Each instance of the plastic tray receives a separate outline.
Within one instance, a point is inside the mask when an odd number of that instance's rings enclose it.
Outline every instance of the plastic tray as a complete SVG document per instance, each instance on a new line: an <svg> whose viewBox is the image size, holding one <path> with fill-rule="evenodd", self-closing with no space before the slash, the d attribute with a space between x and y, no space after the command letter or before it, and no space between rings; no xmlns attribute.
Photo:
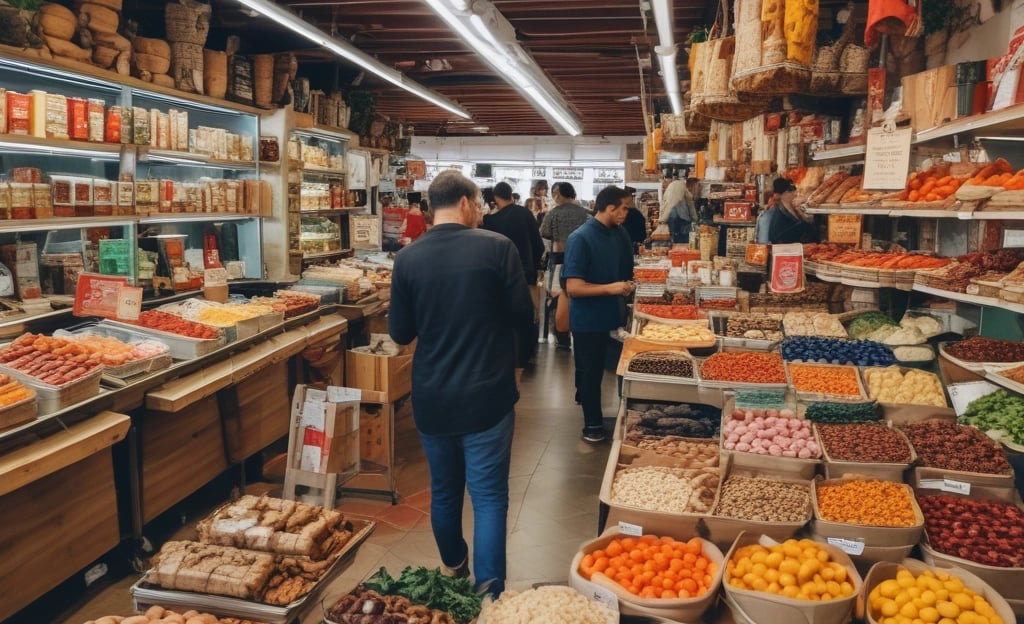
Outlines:
<svg viewBox="0 0 1024 624"><path fill-rule="evenodd" d="M223 331L218 339L198 339L163 331L110 320L103 320L97 327L112 328L122 331L131 332L151 339L155 338L167 344L170 349L170 354L173 359L180 360L194 359L207 354L226 344L226 340Z"/></svg>
<svg viewBox="0 0 1024 624"><path fill-rule="evenodd" d="M168 346L168 352L146 358L130 361L117 367L105 366L103 373L104 377L119 379L125 379L137 375L167 368L173 363ZM148 341L168 345L160 340L140 334L129 333L98 326L90 326L72 330L57 330L53 336L67 336L96 335L114 338L128 344L134 341Z"/></svg>
<svg viewBox="0 0 1024 624"><path fill-rule="evenodd" d="M102 366L87 375L69 383L60 386L56 386L42 382L36 378L11 368L0 366L0 371L9 375L14 379L29 387L35 391L38 399L36 405L38 415L46 415L93 397L99 394L101 377L104 370Z"/></svg>
<svg viewBox="0 0 1024 624"><path fill-rule="evenodd" d="M315 601L325 589L350 562L357 549L376 526L374 521L351 520L356 529L340 555L318 582L312 591L285 606L276 606L235 598L165 589L145 583L144 577L134 584L130 589L136 611L141 612L154 605L185 610L194 609L215 613L221 616L249 619L268 624L290 624L295 621L300 610L310 601Z"/></svg>

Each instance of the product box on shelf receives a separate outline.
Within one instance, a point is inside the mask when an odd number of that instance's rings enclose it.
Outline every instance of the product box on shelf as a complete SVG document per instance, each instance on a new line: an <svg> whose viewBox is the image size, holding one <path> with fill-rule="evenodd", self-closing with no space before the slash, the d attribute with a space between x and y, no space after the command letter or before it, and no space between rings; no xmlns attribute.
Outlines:
<svg viewBox="0 0 1024 624"><path fill-rule="evenodd" d="M17 295L22 299L31 299L41 297L42 293L40 284L37 251L36 243L14 243L0 246L0 259L13 274Z"/></svg>
<svg viewBox="0 0 1024 624"><path fill-rule="evenodd" d="M617 599L619 612L624 615L664 618L668 621L699 621L703 615L714 603L723 579L726 561L721 552L715 545L705 540L702 543L702 555L716 566L710 587L700 596L693 598L642 598L627 591L615 581L600 573L595 573L589 581L580 574L580 566L586 556L600 549L604 550L614 539L629 537L613 529L606 532L596 539L583 544L572 560L569 576L569 586L586 595L611 592ZM670 537L684 542L695 535L681 528L664 532L645 532L660 537Z"/></svg>
<svg viewBox="0 0 1024 624"><path fill-rule="evenodd" d="M990 585L977 576L963 569L930 565L915 559L905 559L897 562L880 562L873 566L866 576L862 592L858 600L856 617L871 624L880 624L884 619L876 616L877 611L871 609L869 598L874 589L886 580L895 579L901 569L909 570L915 577L928 570L934 573L944 572L958 578L968 588L985 599L1004 623L1013 623L1015 619L1014 613L1006 600Z"/></svg>
<svg viewBox="0 0 1024 624"><path fill-rule="evenodd" d="M296 387L291 405L292 421L297 428L293 433L293 467L315 473L348 473L358 470L360 463L360 412L358 400L354 401L336 394L346 389L330 388L326 391L314 389L301 384Z"/></svg>
<svg viewBox="0 0 1024 624"><path fill-rule="evenodd" d="M394 402L411 392L411 372L414 346L401 347L395 354L371 352L371 347L352 348L346 352L346 386L354 388L363 389L363 400L368 402L389 403Z"/></svg>
<svg viewBox="0 0 1024 624"><path fill-rule="evenodd" d="M846 624L851 618L858 595L862 588L863 581L849 556L837 547L820 543L820 548L828 552L831 560L839 563L846 569L849 582L853 585L854 593L849 597L824 601L801 600L759 591L739 589L725 583L725 601L730 607L737 622L764 623L785 623L806 622L816 624ZM744 533L738 536L725 558L726 562L730 561L737 550L748 545L759 543L768 547L775 544L774 540L758 534Z"/></svg>
<svg viewBox="0 0 1024 624"><path fill-rule="evenodd" d="M680 531L693 535L697 534L700 519L714 508L718 490L716 479L721 480L721 466L696 468L685 460L625 445L621 442L613 442L599 494L599 500L609 508L607 519L608 527L623 523L640 527L643 533L669 534ZM682 512L658 511L624 503L613 498L613 488L616 477L622 469L649 468L660 470L689 470L702 482L715 483L714 496L709 505L705 497L698 498L697 505L708 507L704 511ZM699 492L694 491L690 497L699 496ZM663 492L668 495L673 493Z"/></svg>
<svg viewBox="0 0 1024 624"><path fill-rule="evenodd" d="M910 114L912 127L918 131L934 127L957 117L957 90L955 78L956 65L946 65L903 77L901 81L903 89L903 110Z"/></svg>

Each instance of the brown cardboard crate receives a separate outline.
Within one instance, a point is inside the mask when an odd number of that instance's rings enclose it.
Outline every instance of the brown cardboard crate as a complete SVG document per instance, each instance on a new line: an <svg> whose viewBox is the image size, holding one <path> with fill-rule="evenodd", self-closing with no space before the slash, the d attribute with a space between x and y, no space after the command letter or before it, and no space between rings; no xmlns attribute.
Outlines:
<svg viewBox="0 0 1024 624"><path fill-rule="evenodd" d="M391 432L394 425L394 405L387 403L382 404L362 403L360 409L359 425L360 455L361 462L365 464L369 462L383 466L390 466L391 456L391 441L393 437Z"/></svg>
<svg viewBox="0 0 1024 624"><path fill-rule="evenodd" d="M913 128L918 131L930 128L957 117L957 91L955 83L955 66L944 66L902 77L903 97L903 107L910 115Z"/></svg>
<svg viewBox="0 0 1024 624"><path fill-rule="evenodd" d="M389 403L394 402L411 392L411 372L413 355L411 352L393 356L376 355L349 350L346 354L346 386L364 390L363 401Z"/></svg>
<svg viewBox="0 0 1024 624"><path fill-rule="evenodd" d="M817 535L855 540L863 539L866 545L886 547L905 546L911 547L918 543L923 532L924 524L923 515L915 499L913 490L905 484L900 484L911 503L915 518L915 524L910 527L893 527L871 526L823 519L818 503L817 490L821 485L836 485L865 479L854 477L845 478L815 481L811 489L814 517L812 521L812 531Z"/></svg>

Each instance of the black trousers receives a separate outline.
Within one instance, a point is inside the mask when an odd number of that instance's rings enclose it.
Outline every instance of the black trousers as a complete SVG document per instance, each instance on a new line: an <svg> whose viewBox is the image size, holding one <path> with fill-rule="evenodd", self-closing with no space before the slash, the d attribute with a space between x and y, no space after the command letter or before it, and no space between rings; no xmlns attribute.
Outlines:
<svg viewBox="0 0 1024 624"><path fill-rule="evenodd" d="M585 429L601 429L603 425L602 398L601 385L604 373L604 365L611 338L608 331L602 332L572 332L573 341L576 387L583 412Z"/></svg>

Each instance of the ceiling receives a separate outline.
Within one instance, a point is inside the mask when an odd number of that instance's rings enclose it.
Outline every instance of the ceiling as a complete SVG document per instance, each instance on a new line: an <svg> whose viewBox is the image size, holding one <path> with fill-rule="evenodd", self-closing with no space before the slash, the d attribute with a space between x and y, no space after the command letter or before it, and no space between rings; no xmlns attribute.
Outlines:
<svg viewBox="0 0 1024 624"><path fill-rule="evenodd" d="M460 118L367 74L358 87L378 91L377 111L413 124L417 135L551 135L557 132L518 91L494 72L421 0L277 0L312 23L407 74L412 79L463 105L473 116L471 122ZM658 43L652 12L642 12L639 0L493 0L494 5L514 27L517 39L562 92L571 109L579 116L586 136L644 135L644 109L639 98L644 93L647 112L667 106L662 83L650 63L652 47ZM300 74L313 77L314 87L350 89L358 70L297 39L269 21L246 16L234 1L216 0L209 47L215 47L229 33L241 33L244 47L256 52L299 49ZM674 0L676 41L686 41L691 31L708 23L705 0ZM680 54L681 80L686 80L685 54ZM637 98L627 102L616 101L628 97Z"/></svg>

